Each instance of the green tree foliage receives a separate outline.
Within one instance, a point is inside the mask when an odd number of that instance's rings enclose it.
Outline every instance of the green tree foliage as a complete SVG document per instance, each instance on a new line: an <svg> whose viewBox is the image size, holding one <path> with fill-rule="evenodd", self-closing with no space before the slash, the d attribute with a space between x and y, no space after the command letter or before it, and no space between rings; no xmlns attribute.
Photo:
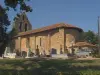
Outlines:
<svg viewBox="0 0 100 75"><path fill-rule="evenodd" d="M9 37L11 38L12 35L13 36L15 32L13 28L12 30L8 35L7 32L6 32L8 27L10 24L10 22L8 16L7 11L10 11L10 8L13 8L16 12L17 10L18 6L20 10L23 11L28 12L32 12L32 8L28 5L27 5L26 1L27 2L31 0L3 0L5 5L3 8L1 4L0 7L0 44L2 43L2 45L0 45L0 50L0 55L3 53L6 46L5 44L7 44L7 41ZM10 36L9 36L9 35L10 35Z"/></svg>
<svg viewBox="0 0 100 75"><path fill-rule="evenodd" d="M0 55L2 55L2 53L3 53L6 46L6 42L7 44L6 40L8 39L8 34L6 33L7 29L7 28L10 24L10 22L8 18L8 16L5 9L0 5L0 13L1 11L0 18L0 45L1 43L0 48Z"/></svg>
<svg viewBox="0 0 100 75"><path fill-rule="evenodd" d="M83 37L84 35L83 39L88 42L94 44L98 44L98 35L93 32L94 31L89 30L88 32L84 32L84 33Z"/></svg>
<svg viewBox="0 0 100 75"><path fill-rule="evenodd" d="M6 32L7 28L10 24L10 22L8 18L8 16L5 10L2 6L0 6L0 10L2 13L2 15L0 15L0 42L4 41L5 40L7 36Z"/></svg>
<svg viewBox="0 0 100 75"><path fill-rule="evenodd" d="M8 16L7 11L9 11L9 8L13 8L16 12L16 8L19 6L21 11L30 12L32 12L32 8L28 5L26 3L27 1L31 1L29 0L4 0L5 7L2 7L0 4L0 36L2 36L4 38L6 37L4 36L7 29L10 24L10 22ZM18 15L18 14L17 13L17 15ZM12 31L13 31L13 30L12 29ZM1 38L2 37L0 37L0 38ZM3 40L3 39L2 38L2 40ZM0 41L1 41L1 40L0 39Z"/></svg>
<svg viewBox="0 0 100 75"><path fill-rule="evenodd" d="M5 0L4 2L6 6L6 7L9 11L9 7L13 8L15 11L18 5L20 6L20 10L25 10L23 11L30 12L28 11L32 12L32 10L30 6L25 4L27 3L26 2L31 0Z"/></svg>

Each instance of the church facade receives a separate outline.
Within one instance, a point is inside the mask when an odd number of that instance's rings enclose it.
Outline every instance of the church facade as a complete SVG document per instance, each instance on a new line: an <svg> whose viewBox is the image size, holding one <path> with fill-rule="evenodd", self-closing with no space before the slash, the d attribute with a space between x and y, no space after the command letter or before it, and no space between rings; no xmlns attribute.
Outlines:
<svg viewBox="0 0 100 75"><path fill-rule="evenodd" d="M18 29L18 34L16 36L15 35L13 39L15 42L15 50L17 50L21 52L22 51L26 51L26 53L29 49L30 47L30 50L34 53L36 53L37 47L39 51L40 54L41 52L41 54L45 52L46 55L50 55L50 53L55 54L70 53L74 52L73 51L70 47L72 46L77 42L81 40L83 31L81 28L68 24L62 23L55 24L48 26L36 29L33 29L32 31L32 26L29 22L26 15L24 13L24 19L22 16L18 18L17 20L18 20L16 24L15 22L15 27L17 31ZM21 18L22 17L22 20L20 20Z"/></svg>

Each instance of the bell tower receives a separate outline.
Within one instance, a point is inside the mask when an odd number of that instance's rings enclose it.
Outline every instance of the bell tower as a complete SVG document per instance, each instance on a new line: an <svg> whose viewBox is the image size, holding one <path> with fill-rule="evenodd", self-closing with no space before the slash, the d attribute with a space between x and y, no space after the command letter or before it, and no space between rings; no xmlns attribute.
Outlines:
<svg viewBox="0 0 100 75"><path fill-rule="evenodd" d="M14 27L13 25L14 29L18 32L16 33L25 32L31 30L32 30L32 26L29 21L27 16L26 16L25 12L24 12L20 14L16 14L18 15L14 18Z"/></svg>

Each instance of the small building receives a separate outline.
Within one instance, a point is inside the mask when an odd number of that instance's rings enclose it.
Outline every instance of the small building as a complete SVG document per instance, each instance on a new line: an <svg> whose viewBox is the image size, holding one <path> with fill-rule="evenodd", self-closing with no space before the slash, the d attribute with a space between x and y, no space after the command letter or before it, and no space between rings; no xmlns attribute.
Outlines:
<svg viewBox="0 0 100 75"><path fill-rule="evenodd" d="M62 23L55 24L47 26L41 28L35 29L32 30L32 26L29 22L27 17L24 12L24 16L22 13L18 19L17 17L17 21L16 19L17 23L15 22L16 23L15 26L14 26L17 31L18 29L18 33L13 39L15 43L14 49L19 51L22 52L20 51L25 51L27 52L29 48L30 48L33 53L36 53L37 51L37 47L39 51L39 53L43 54L45 52L46 55L49 55L50 53L55 54L70 53L72 53L72 51L70 47L71 46L75 44L77 42L81 40L83 31L81 28L68 24ZM22 16L22 20L21 18Z"/></svg>
<svg viewBox="0 0 100 75"><path fill-rule="evenodd" d="M98 48L97 47L97 46L90 43L83 41L79 41L81 42L74 43L76 44L70 47L75 49L75 53L76 52L79 50L92 51Z"/></svg>

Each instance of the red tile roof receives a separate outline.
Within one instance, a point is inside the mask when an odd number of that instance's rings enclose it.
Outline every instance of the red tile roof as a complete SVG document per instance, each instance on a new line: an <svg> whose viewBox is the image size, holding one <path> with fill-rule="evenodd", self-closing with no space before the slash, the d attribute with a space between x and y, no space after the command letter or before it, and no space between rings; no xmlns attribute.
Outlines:
<svg viewBox="0 0 100 75"><path fill-rule="evenodd" d="M72 47L96 47L96 45L90 44L92 43L84 42L78 42Z"/></svg>
<svg viewBox="0 0 100 75"><path fill-rule="evenodd" d="M44 27L32 30L26 32L22 32L20 33L16 36L14 37L27 35L31 34L45 31L54 29L59 28L63 28L61 27L67 28L71 28L76 29L82 32L83 30L82 29L72 25L63 23L57 23L59 24L55 24L48 26Z"/></svg>

